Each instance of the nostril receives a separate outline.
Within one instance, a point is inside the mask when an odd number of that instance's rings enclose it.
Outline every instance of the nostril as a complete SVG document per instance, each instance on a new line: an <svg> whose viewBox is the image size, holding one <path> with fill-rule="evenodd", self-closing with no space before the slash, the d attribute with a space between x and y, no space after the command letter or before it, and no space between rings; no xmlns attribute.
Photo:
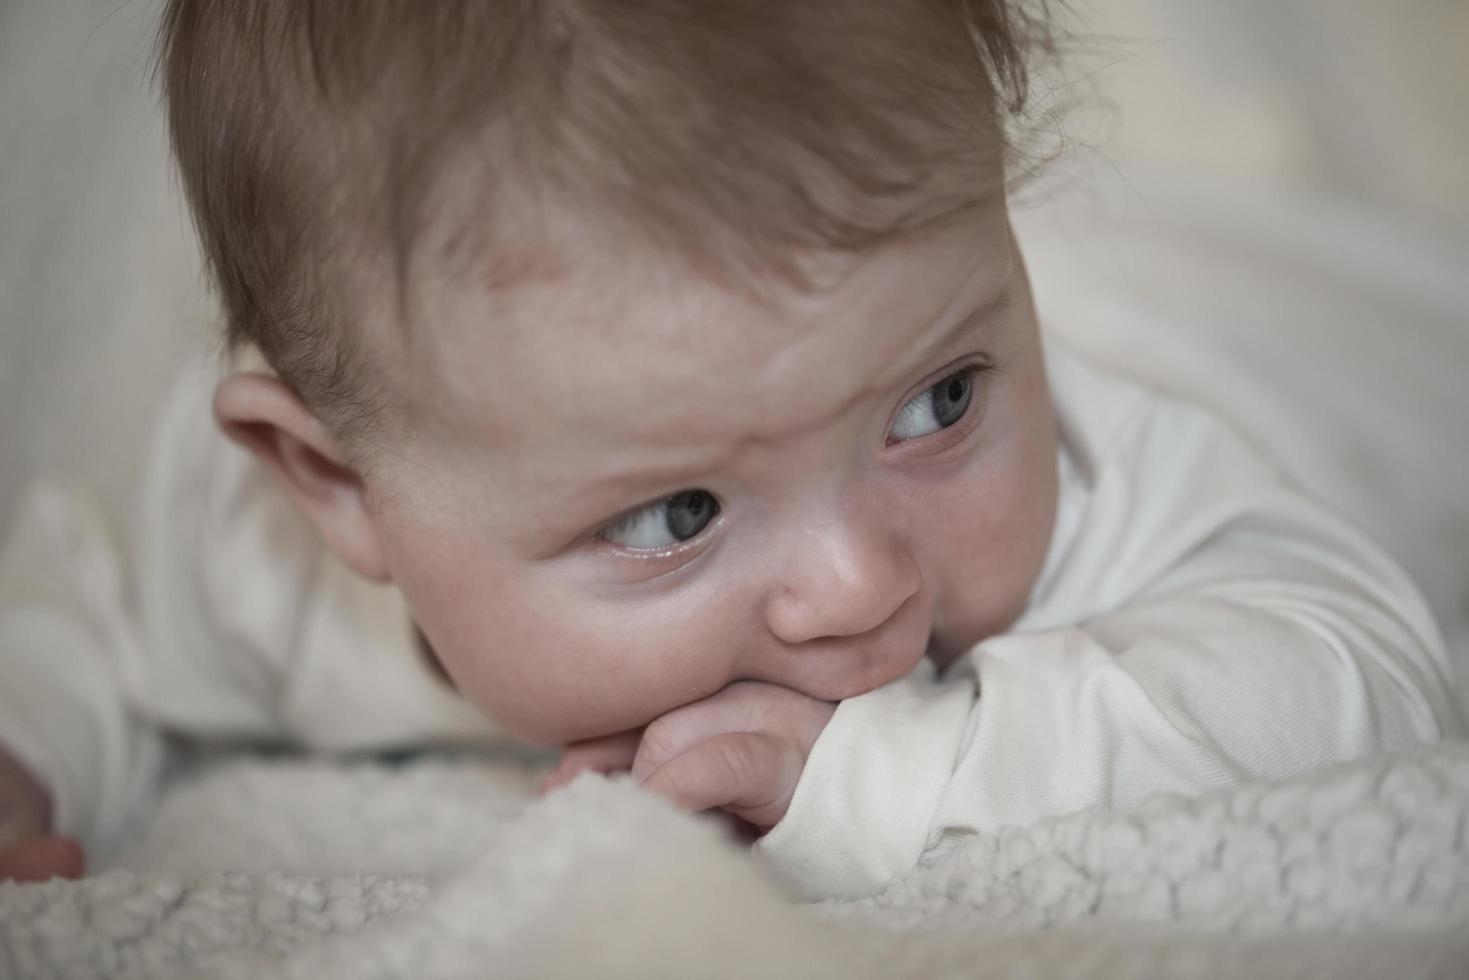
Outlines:
<svg viewBox="0 0 1469 980"><path fill-rule="evenodd" d="M747 664L745 676L781 685L819 699L836 701L865 694L900 678L922 664L928 651L932 625L933 605L928 593L919 591L910 596L874 628L858 634L838 635L830 632L791 643L776 635L775 642L757 646Z"/></svg>
<svg viewBox="0 0 1469 980"><path fill-rule="evenodd" d="M830 592L812 596L789 593L776 597L772 602L768 619L772 632L785 643L795 646L826 638L839 639L860 637L877 630L899 610L906 599L891 604L880 595L865 597L857 594L842 596Z"/></svg>
<svg viewBox="0 0 1469 980"><path fill-rule="evenodd" d="M785 644L796 645L820 638L858 637L879 629L920 592L922 575L907 542L876 509L879 502L860 495L860 500L851 499L812 518L785 554L783 564L769 594L768 620L772 633Z"/></svg>
<svg viewBox="0 0 1469 980"><path fill-rule="evenodd" d="M809 582L799 588L783 586L771 593L766 615L771 632L785 644L796 645L823 638L855 638L880 630L919 595L919 580L915 575L902 582L895 576L886 576L881 584L873 585L870 576L866 582L834 577L818 583Z"/></svg>

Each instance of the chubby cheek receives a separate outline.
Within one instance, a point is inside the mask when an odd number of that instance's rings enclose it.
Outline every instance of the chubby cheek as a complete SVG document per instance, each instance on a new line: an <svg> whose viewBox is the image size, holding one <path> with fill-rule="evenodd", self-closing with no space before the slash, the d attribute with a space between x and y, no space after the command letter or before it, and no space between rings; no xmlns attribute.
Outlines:
<svg viewBox="0 0 1469 980"><path fill-rule="evenodd" d="M942 667L973 645L1004 630L1022 614L1045 559L1056 510L1057 481L1054 419L1042 369L1030 376L1021 378L1002 418L990 419L998 435L975 459L965 473L936 490L924 532L938 589L933 652Z"/></svg>
<svg viewBox="0 0 1469 980"><path fill-rule="evenodd" d="M419 534L412 553L393 548L393 572L423 632L460 692L509 733L536 744L553 746L639 727L667 711L713 693L728 683L739 652L727 648L731 635L705 605L700 616L680 615L680 609L700 608L684 602L672 610L659 603L624 603L584 593L547 565L488 562L445 541L436 544Z"/></svg>

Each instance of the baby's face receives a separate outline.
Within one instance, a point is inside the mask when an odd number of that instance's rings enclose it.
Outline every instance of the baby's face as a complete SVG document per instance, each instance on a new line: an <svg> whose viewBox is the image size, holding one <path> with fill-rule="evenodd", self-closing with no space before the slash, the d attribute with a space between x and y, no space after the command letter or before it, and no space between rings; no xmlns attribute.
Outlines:
<svg viewBox="0 0 1469 980"><path fill-rule="evenodd" d="M388 447L376 460L367 491L388 564L426 636L460 689L507 729L535 742L558 744L633 728L741 679L766 680L827 701L856 696L896 679L929 654L943 662L1007 626L1023 610L1047 548L1055 508L1056 452L1053 418L1029 288L1001 204L860 261L833 289L782 292L763 303L698 276L616 257L597 267L560 268L529 255L510 260L518 281L507 288L492 274L425 292L432 325L409 341L396 367L415 421L413 441Z"/></svg>

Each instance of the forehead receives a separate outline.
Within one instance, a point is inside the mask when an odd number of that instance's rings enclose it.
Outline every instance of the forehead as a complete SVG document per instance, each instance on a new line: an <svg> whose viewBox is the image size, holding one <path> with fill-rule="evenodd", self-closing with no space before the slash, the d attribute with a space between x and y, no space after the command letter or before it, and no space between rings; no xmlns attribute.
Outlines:
<svg viewBox="0 0 1469 980"><path fill-rule="evenodd" d="M543 254L495 258L484 276L465 278L433 288L424 307L429 320L402 362L412 400L449 440L504 449L540 445L552 438L562 447L715 443L776 437L803 423L814 425L871 389L899 382L913 360L903 355L951 326L956 309L999 290L1012 261L1008 226L1002 206L977 211L910 240L891 244L871 255L836 263L820 289L777 288L760 296L719 285L672 262L608 256L566 267ZM508 269L525 272L512 287L502 283Z"/></svg>

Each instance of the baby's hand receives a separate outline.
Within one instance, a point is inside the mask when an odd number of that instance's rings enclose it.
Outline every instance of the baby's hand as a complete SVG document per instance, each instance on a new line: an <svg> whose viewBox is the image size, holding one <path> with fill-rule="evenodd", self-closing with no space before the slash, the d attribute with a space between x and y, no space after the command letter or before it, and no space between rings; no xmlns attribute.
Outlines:
<svg viewBox="0 0 1469 980"><path fill-rule="evenodd" d="M706 699L679 708L653 721L644 729L570 745L555 770L542 782L542 793L564 785L583 771L613 772L630 770L635 780L691 812L719 808L765 831L784 817L811 748L834 712L836 704L811 698L786 688L761 682L747 681L734 683Z"/></svg>
<svg viewBox="0 0 1469 980"><path fill-rule="evenodd" d="M583 772L594 772L606 775L630 771L644 730L636 729L614 735L591 739L570 744L564 750L555 768L542 779L538 791L543 795L570 783Z"/></svg>
<svg viewBox="0 0 1469 980"><path fill-rule="evenodd" d="M7 753L0 748L0 881L44 881L53 877L76 878L83 872L82 848L72 839L46 835L49 809L45 792L22 766Z"/></svg>
<svg viewBox="0 0 1469 980"><path fill-rule="evenodd" d="M631 771L634 779L689 811L719 808L763 830L771 828L784 817L813 745L835 712L836 703L817 700L784 687L761 682L743 681L732 684L708 698L664 714L645 729Z"/></svg>

